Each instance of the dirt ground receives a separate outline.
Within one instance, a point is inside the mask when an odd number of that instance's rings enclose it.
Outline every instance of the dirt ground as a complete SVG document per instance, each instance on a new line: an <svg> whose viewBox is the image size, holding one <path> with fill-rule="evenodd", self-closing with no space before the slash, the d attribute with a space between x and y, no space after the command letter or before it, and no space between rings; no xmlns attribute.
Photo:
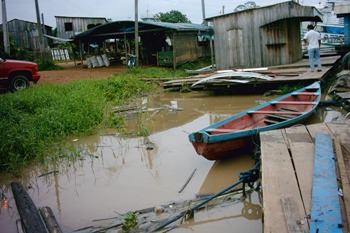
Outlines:
<svg viewBox="0 0 350 233"><path fill-rule="evenodd" d="M117 65L107 67L91 68L83 67L79 65L75 65L74 63L60 63L58 65L66 68L63 70L42 71L38 71L41 76L40 80L38 81L38 85L50 83L64 83L84 79L88 79L97 78L106 79L113 74L122 72L126 70L126 67L121 65L115 66Z"/></svg>

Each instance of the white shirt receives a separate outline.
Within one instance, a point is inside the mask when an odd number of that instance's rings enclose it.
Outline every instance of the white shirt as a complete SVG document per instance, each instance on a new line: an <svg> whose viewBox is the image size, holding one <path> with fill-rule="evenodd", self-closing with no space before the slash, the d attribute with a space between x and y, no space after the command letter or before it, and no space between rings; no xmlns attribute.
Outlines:
<svg viewBox="0 0 350 233"><path fill-rule="evenodd" d="M319 48L319 40L321 40L321 34L318 32L314 30L309 30L305 35L303 39L305 39L307 41L308 45L308 50L316 48Z"/></svg>

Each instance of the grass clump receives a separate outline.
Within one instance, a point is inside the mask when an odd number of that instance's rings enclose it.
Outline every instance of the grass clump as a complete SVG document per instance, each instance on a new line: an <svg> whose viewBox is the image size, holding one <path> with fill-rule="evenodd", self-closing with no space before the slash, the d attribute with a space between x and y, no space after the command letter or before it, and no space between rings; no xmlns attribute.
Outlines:
<svg viewBox="0 0 350 233"><path fill-rule="evenodd" d="M63 70L64 68L64 67L56 65L54 61L50 60L44 60L46 61L38 60L34 62L38 63L37 64L40 71L47 70Z"/></svg>
<svg viewBox="0 0 350 233"><path fill-rule="evenodd" d="M165 68L153 67L145 68L137 67L133 69L128 69L125 74L132 75L135 77L142 78L174 78L183 77L187 76L187 75L184 69L179 69Z"/></svg>
<svg viewBox="0 0 350 233"><path fill-rule="evenodd" d="M131 97L139 97L145 95L153 89L153 86L145 82L140 80L137 76L133 75L128 72L124 74L120 75L115 75L110 77L103 89L104 94L109 102L110 101L115 105L125 104Z"/></svg>
<svg viewBox="0 0 350 233"><path fill-rule="evenodd" d="M21 168L28 165L33 159L37 159L43 162L53 147L63 141L66 137L81 134L90 134L106 120L110 115L110 108L111 104L120 104L125 102L129 99L148 92L153 88L149 84L127 75L125 76L115 76L108 80L87 80L58 85L49 85L37 86L13 93L4 94L0 96L0 139L1 143L0 150L0 171L16 173Z"/></svg>

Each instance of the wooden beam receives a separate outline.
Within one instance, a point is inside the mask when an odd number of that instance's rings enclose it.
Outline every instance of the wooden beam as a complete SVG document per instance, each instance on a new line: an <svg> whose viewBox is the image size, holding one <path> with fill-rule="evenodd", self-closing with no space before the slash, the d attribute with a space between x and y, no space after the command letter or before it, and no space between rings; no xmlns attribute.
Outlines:
<svg viewBox="0 0 350 233"><path fill-rule="evenodd" d="M311 136L308 132L305 126L299 126L297 127L290 127L285 129L290 148L292 159L296 173L298 183L305 211L305 216L309 215L311 211L312 180L313 172L314 155L314 151L315 147Z"/></svg>
<svg viewBox="0 0 350 233"><path fill-rule="evenodd" d="M342 198L344 203L343 208L344 206L344 212L347 218L342 220L347 224L345 225L344 223L344 232L348 232L350 228L349 222L350 218L350 185L346 168L344 161L344 159L340 142L338 140L334 140L334 144L337 161L338 168L341 184L343 196Z"/></svg>
<svg viewBox="0 0 350 233"><path fill-rule="evenodd" d="M289 198L281 198L285 219L287 224L288 232L289 233L304 233L304 232L300 226L300 219L296 219L295 213L297 212L296 205L296 204L293 198L291 197L287 197Z"/></svg>
<svg viewBox="0 0 350 233"><path fill-rule="evenodd" d="M291 160L290 155L281 130L273 130L260 133L261 145L261 165L263 196L264 200L263 203L264 215L263 213L264 231L265 233L278 232L289 232L284 213L286 205L283 208L282 199L292 198L294 203L293 214L295 221L299 220L298 222L302 223L304 221L305 213L294 169ZM304 232L308 232L308 224L300 224L300 227Z"/></svg>
<svg viewBox="0 0 350 233"><path fill-rule="evenodd" d="M341 233L343 232L341 227L342 223L341 212L338 194L338 187L335 166L334 153L331 135L319 133L316 135L315 148L314 173L313 179L312 198L310 232L324 232Z"/></svg>

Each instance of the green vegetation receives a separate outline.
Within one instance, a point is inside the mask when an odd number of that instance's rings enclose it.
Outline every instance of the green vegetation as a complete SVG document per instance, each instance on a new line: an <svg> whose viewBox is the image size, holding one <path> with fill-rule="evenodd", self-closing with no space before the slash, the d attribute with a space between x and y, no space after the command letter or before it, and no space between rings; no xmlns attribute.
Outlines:
<svg viewBox="0 0 350 233"><path fill-rule="evenodd" d="M58 85L47 85L37 86L13 93L4 94L0 96L0 114L1 118L0 129L0 139L1 143L0 152L0 171L16 173L23 167L29 165L31 161L36 160L41 163L53 158L47 158L48 155L61 157L64 150L60 149L60 144L69 136L93 133L95 129L105 124L117 126L121 124L121 120L117 121L112 119L116 115L111 113L112 105L120 105L126 103L129 99L149 93L155 87L129 74L111 77L109 80L87 80ZM54 155L58 153L61 155Z"/></svg>
<svg viewBox="0 0 350 233"><path fill-rule="evenodd" d="M280 94L286 94L302 88L303 87L305 86L301 84L297 84L299 85L282 85L278 87L278 91L279 89L282 93Z"/></svg>
<svg viewBox="0 0 350 233"><path fill-rule="evenodd" d="M43 61L41 60L36 60L38 61L34 61L37 63L39 71L46 70L60 70L64 69L63 67L56 65L54 61L50 60Z"/></svg>
<svg viewBox="0 0 350 233"><path fill-rule="evenodd" d="M257 8L260 6L256 5L257 4L253 1L249 1L244 4L238 5L234 10L235 12L251 9Z"/></svg>
<svg viewBox="0 0 350 233"><path fill-rule="evenodd" d="M39 85L17 92L0 95L0 139L1 143L0 150L0 172L7 172L18 173L21 168L27 166L33 161L44 163L62 158L72 160L80 158L75 148L65 148L62 143L69 137L92 134L98 127L116 127L121 133L125 128L125 119L120 115L112 111L112 106L120 106L127 105L136 98L144 96L156 89L152 82L141 81L145 78L149 79L166 78L175 78L187 76L185 69L197 69L208 65L207 59L199 62L183 64L179 69L159 68L141 68L129 69L125 73L112 77L107 80L87 80L55 85ZM135 136L148 136L151 132L140 121ZM46 62L41 69L55 69L56 65L50 62ZM185 92L190 90L188 85L184 85L181 91Z"/></svg>
<svg viewBox="0 0 350 233"><path fill-rule="evenodd" d="M122 230L125 232L129 231L132 228L136 226L137 226L138 222L138 218L137 217L136 212L128 212L127 214L123 215L123 218L124 222L123 220Z"/></svg>
<svg viewBox="0 0 350 233"><path fill-rule="evenodd" d="M183 68L174 70L175 69L163 68L157 68L155 67L145 68L135 67L137 68L127 70L125 74L127 75L131 75L135 77L142 78L174 78L183 77L187 76L187 75Z"/></svg>
<svg viewBox="0 0 350 233"><path fill-rule="evenodd" d="M188 17L179 11L175 10L171 10L171 11L164 13L160 12L154 16L154 19L157 21L175 23L191 23L191 21L187 18Z"/></svg>

